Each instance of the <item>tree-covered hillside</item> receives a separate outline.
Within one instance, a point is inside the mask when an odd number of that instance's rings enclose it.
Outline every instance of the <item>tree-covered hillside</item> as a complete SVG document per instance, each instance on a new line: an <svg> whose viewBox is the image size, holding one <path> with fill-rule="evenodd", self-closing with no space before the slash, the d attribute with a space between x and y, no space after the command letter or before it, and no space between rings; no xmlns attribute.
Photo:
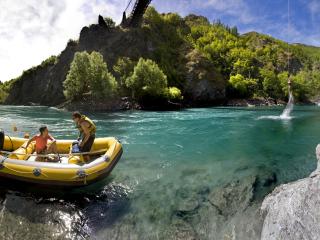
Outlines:
<svg viewBox="0 0 320 240"><path fill-rule="evenodd" d="M286 100L288 93L287 81L290 74L295 99L299 101L307 101L319 98L320 92L320 48L298 44L288 44L270 36L254 32L239 35L236 27L229 27L218 21L210 23L207 18L201 16L189 15L184 18L175 13L159 14L153 7L149 7L144 16L142 26L138 28L126 29L114 25L109 18L107 25L93 25L83 28L78 41L70 41L64 51L57 58L50 58L41 65L25 72L18 78L9 83L0 86L0 101L10 104L27 104L31 102L47 105L56 105L66 101L79 101L90 98L94 102L112 102L118 105L118 99L127 97L143 106L166 101L180 102L189 106L223 104L229 99L240 98L253 98L281 100ZM35 94L38 86L42 86L43 95ZM73 86L79 86L76 92L72 92Z"/></svg>

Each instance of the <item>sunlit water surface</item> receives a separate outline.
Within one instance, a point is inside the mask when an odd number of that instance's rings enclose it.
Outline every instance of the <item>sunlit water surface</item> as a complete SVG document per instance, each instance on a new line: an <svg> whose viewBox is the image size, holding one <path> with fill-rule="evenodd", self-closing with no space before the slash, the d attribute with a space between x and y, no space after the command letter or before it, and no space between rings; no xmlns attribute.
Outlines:
<svg viewBox="0 0 320 240"><path fill-rule="evenodd" d="M214 108L192 109L175 112L155 112L133 111L110 113L87 113L97 123L97 137L115 136L122 142L124 150L123 156L110 176L101 182L86 188L66 192L47 189L36 189L27 185L10 184L9 180L2 180L0 187L0 239L168 239L171 235L184 240L189 233L185 229L182 235L172 233L172 225L178 221L191 225L194 220L177 213L183 199L195 194L205 196L218 187L250 175L265 176L271 173L276 176L276 182L267 189L259 188L253 203L259 205L265 195L278 185L307 176L316 167L315 146L320 140L320 108L316 106L294 107L291 120L278 118L283 108ZM0 106L0 126L8 135L21 136L26 132L34 135L40 126L46 124L54 137L60 139L73 139L78 135L71 120L70 113L53 108ZM200 238L211 238L206 232L198 232L196 227L193 232ZM18 128L18 132L13 132L14 125ZM198 222L207 220L200 217Z"/></svg>

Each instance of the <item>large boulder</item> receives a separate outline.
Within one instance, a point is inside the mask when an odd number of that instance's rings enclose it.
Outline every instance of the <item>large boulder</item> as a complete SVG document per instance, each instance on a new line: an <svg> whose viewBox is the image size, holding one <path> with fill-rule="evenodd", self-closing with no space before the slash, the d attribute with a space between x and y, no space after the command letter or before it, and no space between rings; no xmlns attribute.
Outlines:
<svg viewBox="0 0 320 240"><path fill-rule="evenodd" d="M320 196L319 192L320 188L320 144L316 148L316 153L318 161L318 168L308 177L292 183L282 185L278 187L264 199L261 207L261 211L264 218L263 227L261 235L261 240L279 240L283 239L287 240L306 239L320 239Z"/></svg>

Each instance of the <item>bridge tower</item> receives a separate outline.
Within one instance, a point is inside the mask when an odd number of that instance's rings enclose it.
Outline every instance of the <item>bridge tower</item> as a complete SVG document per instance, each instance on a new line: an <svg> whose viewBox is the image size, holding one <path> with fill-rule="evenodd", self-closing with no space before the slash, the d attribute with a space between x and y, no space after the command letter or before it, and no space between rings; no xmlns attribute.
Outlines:
<svg viewBox="0 0 320 240"><path fill-rule="evenodd" d="M128 5L124 12L123 11L123 16L121 24L124 27L138 27L141 23L143 16L147 8L151 2L153 0L136 0L134 4L133 8L128 18L126 16L126 11L130 5L132 1L133 0L130 0Z"/></svg>

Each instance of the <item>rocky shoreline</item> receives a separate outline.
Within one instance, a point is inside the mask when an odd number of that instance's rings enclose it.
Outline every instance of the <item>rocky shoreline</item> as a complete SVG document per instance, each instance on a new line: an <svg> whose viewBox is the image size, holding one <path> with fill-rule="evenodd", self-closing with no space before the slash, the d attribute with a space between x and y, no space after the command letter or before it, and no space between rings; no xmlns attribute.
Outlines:
<svg viewBox="0 0 320 240"><path fill-rule="evenodd" d="M270 98L262 98L240 99L226 99L222 101L207 103L178 102L164 101L155 102L155 103L149 101L147 104L139 103L134 101L129 97L121 97L110 100L104 101L97 101L90 98L85 98L82 100L72 102L70 101L66 101L60 104L53 106L59 109L70 111L76 111L74 110L93 112L110 112L115 111L138 110L146 110L165 111L180 110L190 108L215 107L223 106L224 107L256 107L271 106L269 107L278 106L285 106L286 102L282 100L278 100ZM299 102L295 104L308 105L315 105L320 106L320 100L312 100L305 102ZM24 105L27 106L48 106L39 103L29 102Z"/></svg>
<svg viewBox="0 0 320 240"><path fill-rule="evenodd" d="M320 235L320 224L319 226L320 218L320 196L319 192L320 188L320 143L316 149L316 153L318 161L317 169L308 177L291 183L280 185L270 194L263 201L261 208L261 212L264 219L261 236L261 240L273 240L284 239L288 240L305 239L319 239Z"/></svg>
<svg viewBox="0 0 320 240"><path fill-rule="evenodd" d="M163 104L158 104L145 106L136 102L132 101L129 97L123 97L123 98L115 100L111 102L97 102L90 100L86 100L74 102L70 102L68 101L58 105L57 108L66 110L71 111L77 110L84 111L101 112L134 110L148 110L163 111L180 110L190 108L215 107L219 106L232 107L244 107L281 106L285 106L287 102L279 100L277 102L273 99L233 99L227 100L223 102L212 104L199 104L181 103L167 102ZM309 105L317 105L317 103L311 102L300 103L302 104ZM37 105L35 104L28 104L31 105Z"/></svg>
<svg viewBox="0 0 320 240"><path fill-rule="evenodd" d="M282 100L277 100L269 98L268 99L260 98L254 98L252 99L231 99L227 101L226 105L229 106L249 107L256 106L281 106L286 105L286 102Z"/></svg>

